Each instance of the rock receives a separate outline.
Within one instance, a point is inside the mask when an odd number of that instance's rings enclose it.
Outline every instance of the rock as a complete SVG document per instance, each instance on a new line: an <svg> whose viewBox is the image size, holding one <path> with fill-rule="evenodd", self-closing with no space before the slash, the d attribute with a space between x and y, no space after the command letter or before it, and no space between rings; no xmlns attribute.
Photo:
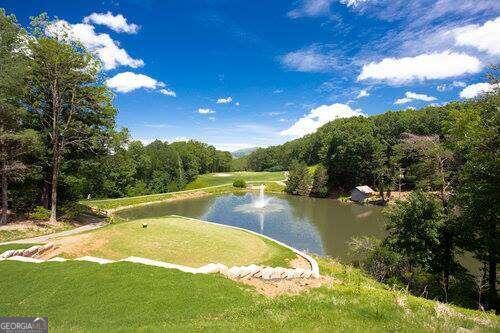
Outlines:
<svg viewBox="0 0 500 333"><path fill-rule="evenodd" d="M308 278L312 275L312 271L310 270L305 270L301 275L302 278Z"/></svg>
<svg viewBox="0 0 500 333"><path fill-rule="evenodd" d="M217 273L221 272L223 270L227 270L227 268L225 265L217 263L211 263L201 267L198 269L200 273L208 274Z"/></svg>
<svg viewBox="0 0 500 333"><path fill-rule="evenodd" d="M271 275L273 274L274 270L274 269L270 267L265 267L261 272L261 278L265 280L267 280L271 279Z"/></svg>

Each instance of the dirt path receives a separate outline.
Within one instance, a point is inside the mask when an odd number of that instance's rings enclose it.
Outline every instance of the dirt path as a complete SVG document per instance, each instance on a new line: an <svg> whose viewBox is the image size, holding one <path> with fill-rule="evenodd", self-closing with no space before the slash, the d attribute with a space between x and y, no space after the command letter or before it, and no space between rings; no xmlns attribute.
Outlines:
<svg viewBox="0 0 500 333"><path fill-rule="evenodd" d="M93 222L73 229L55 233L24 239L19 239L11 241L0 243L0 245L14 244L37 243L45 243L52 239L60 237L68 236L73 235L92 230L97 229L107 224L107 223L100 219L95 218Z"/></svg>

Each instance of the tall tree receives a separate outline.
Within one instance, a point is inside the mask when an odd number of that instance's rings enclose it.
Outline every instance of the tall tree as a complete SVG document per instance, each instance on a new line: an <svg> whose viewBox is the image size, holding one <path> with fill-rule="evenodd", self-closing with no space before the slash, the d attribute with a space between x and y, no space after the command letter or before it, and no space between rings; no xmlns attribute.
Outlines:
<svg viewBox="0 0 500 333"><path fill-rule="evenodd" d="M62 38L52 38L42 35L30 42L32 58L29 75L30 98L29 109L37 118L39 127L50 150L50 192L51 215L50 220L54 222L57 218L58 190L61 163L68 149L91 149L95 146L102 145L107 133L114 128L114 120L116 111L112 105L112 94L99 80L100 64L87 50L80 45Z"/></svg>
<svg viewBox="0 0 500 333"><path fill-rule="evenodd" d="M8 182L19 178L26 167L22 160L23 155L27 154L34 148L37 137L35 131L23 128L23 121L26 115L24 110L21 106L22 95L25 90L25 76L27 68L27 58L25 54L26 40L27 36L23 30L17 23L13 16L6 16L4 11L0 9L0 125L0 148L1 198L2 208L0 220L1 224L7 223L8 213Z"/></svg>
<svg viewBox="0 0 500 333"><path fill-rule="evenodd" d="M488 306L498 312L498 297L496 287L499 242L498 237L498 219L500 215L499 191L500 177L499 163L500 151L499 121L500 117L500 93L498 88L492 94L470 104L467 110L454 110L448 128L450 140L454 145L457 157L461 165L458 174L457 186L452 198L454 210L461 227L462 246L474 253L477 258L486 264L488 277Z"/></svg>

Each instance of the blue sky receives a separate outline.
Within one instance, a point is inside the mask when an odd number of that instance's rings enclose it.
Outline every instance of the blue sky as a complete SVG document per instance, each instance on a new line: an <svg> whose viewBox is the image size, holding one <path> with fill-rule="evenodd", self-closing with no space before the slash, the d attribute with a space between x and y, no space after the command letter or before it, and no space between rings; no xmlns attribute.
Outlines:
<svg viewBox="0 0 500 333"><path fill-rule="evenodd" d="M500 64L500 1L491 0L334 0L262 1L212 0L201 1L119 0L73 0L69 1L1 0L0 6L17 16L20 23L27 26L31 16L44 12L58 20L47 33L56 35L63 29L86 45L102 60L104 80L116 93L115 104L119 110L118 125L128 127L133 138L148 142L158 138L166 141L197 139L227 150L281 143L311 132L324 123L335 118L382 113L388 110L445 103L453 100L473 97L492 88L485 80L489 64Z"/></svg>

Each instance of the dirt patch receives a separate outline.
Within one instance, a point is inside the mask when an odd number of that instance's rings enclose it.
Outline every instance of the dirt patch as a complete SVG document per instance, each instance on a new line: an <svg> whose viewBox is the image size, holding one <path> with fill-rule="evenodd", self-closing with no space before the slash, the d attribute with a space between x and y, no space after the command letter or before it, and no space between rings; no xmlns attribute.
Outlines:
<svg viewBox="0 0 500 333"><path fill-rule="evenodd" d="M463 319L467 319L472 320L477 324L485 326L493 326L493 322L487 318L483 318L478 316L468 316L464 314L460 313L456 311L452 308L442 303L438 302L435 307L435 311L438 316L443 317L453 317Z"/></svg>
<svg viewBox="0 0 500 333"><path fill-rule="evenodd" d="M310 270L311 268L311 266L309 262L304 258L300 256L297 256L296 258L290 261L289 265L293 268L298 268Z"/></svg>
<svg viewBox="0 0 500 333"><path fill-rule="evenodd" d="M217 173L213 175L216 177L230 177L231 175L232 174L224 173Z"/></svg>
<svg viewBox="0 0 500 333"><path fill-rule="evenodd" d="M93 251L102 248L107 244L108 240L102 237L96 238L91 234L87 233L73 236L60 238L53 242L55 247L44 253L39 257L42 259L49 259L59 255L63 254L67 257L80 257L92 252Z"/></svg>
<svg viewBox="0 0 500 333"><path fill-rule="evenodd" d="M286 294L287 295L296 295L314 288L317 288L325 285L331 287L336 283L340 283L340 281L328 276L321 276L316 279L302 279L280 280L264 280L256 278L235 278L232 280L254 287L257 292L268 297L275 297Z"/></svg>

